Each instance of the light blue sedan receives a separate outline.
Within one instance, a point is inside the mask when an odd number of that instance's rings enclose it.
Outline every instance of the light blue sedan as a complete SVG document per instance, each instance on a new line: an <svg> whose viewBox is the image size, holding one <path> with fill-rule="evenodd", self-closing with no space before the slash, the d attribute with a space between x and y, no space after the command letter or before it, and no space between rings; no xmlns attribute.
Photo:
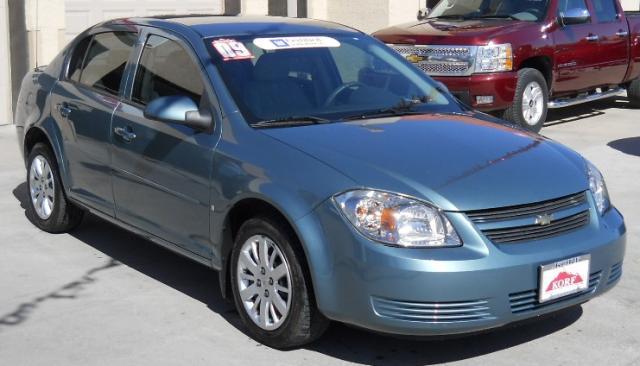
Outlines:
<svg viewBox="0 0 640 366"><path fill-rule="evenodd" d="M611 205L603 177L591 163L564 146L469 109L438 84L384 44L356 30L332 23L299 19L191 16L119 19L94 26L73 40L49 66L37 69L24 79L15 115L20 145L24 152L29 190L28 217L42 230L53 233L74 230L88 211L220 272L221 292L234 302L250 336L276 349L295 347L318 339L331 319L384 333L407 335L449 335L484 330L580 304L612 288L621 277L626 231L622 215Z"/></svg>

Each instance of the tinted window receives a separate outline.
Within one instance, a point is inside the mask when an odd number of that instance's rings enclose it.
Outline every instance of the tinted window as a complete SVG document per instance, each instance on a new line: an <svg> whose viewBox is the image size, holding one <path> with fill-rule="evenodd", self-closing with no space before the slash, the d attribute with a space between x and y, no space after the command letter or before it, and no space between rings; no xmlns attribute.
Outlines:
<svg viewBox="0 0 640 366"><path fill-rule="evenodd" d="M558 9L561 14L565 14L567 11L572 10L579 10L588 11L588 9L585 0L560 0L558 5Z"/></svg>
<svg viewBox="0 0 640 366"><path fill-rule="evenodd" d="M143 105L159 97L180 95L191 97L198 105L203 94L203 85L200 71L184 49L177 42L158 36L151 35L148 39L142 54L133 89L132 100Z"/></svg>
<svg viewBox="0 0 640 366"><path fill-rule="evenodd" d="M593 3L598 21L599 22L609 22L614 21L618 19L617 9L616 5L615 0L593 0Z"/></svg>
<svg viewBox="0 0 640 366"><path fill-rule="evenodd" d="M137 38L136 33L124 32L110 32L95 35L87 53L80 77L80 82L91 87L108 92L112 94L118 94L127 61L135 43Z"/></svg>
<svg viewBox="0 0 640 366"><path fill-rule="evenodd" d="M78 43L72 53L69 65L68 72L68 78L74 81L79 81L82 68L82 64L88 47L91 41L92 37L86 37Z"/></svg>

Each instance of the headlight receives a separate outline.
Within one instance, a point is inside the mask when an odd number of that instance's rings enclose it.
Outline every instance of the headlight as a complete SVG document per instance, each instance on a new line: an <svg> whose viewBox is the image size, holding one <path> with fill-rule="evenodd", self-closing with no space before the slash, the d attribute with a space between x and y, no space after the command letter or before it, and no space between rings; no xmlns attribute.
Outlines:
<svg viewBox="0 0 640 366"><path fill-rule="evenodd" d="M501 44L499 45L491 45L478 47L476 58L475 73L481 73L511 71L513 68L513 57L512 46L509 44Z"/></svg>
<svg viewBox="0 0 640 366"><path fill-rule="evenodd" d="M461 246L462 242L452 225L440 210L427 204L396 194L371 190L354 190L335 196L334 199L338 206L346 217L360 233L370 239L390 245L413 248L432 248Z"/></svg>
<svg viewBox="0 0 640 366"><path fill-rule="evenodd" d="M586 162L589 181L589 186L596 204L597 211L601 215L605 213L609 209L610 205L610 201L608 191L603 177L601 173L594 165L589 162Z"/></svg>

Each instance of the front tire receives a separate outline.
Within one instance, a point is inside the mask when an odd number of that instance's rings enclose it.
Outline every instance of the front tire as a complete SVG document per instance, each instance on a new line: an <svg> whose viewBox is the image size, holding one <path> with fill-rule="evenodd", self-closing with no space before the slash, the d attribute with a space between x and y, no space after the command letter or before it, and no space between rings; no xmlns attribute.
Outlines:
<svg viewBox="0 0 640 366"><path fill-rule="evenodd" d="M79 225L83 216L83 211L69 202L64 193L56 159L51 149L46 144L38 143L31 149L28 157L27 178L28 192L27 215L31 222L43 231L54 233L60 233L70 231Z"/></svg>
<svg viewBox="0 0 640 366"><path fill-rule="evenodd" d="M518 79L513 103L504 113L504 118L520 126L525 129L535 132L539 132L542 128L547 116L549 96L549 92L546 80L539 70L528 68L524 68L518 72Z"/></svg>
<svg viewBox="0 0 640 366"><path fill-rule="evenodd" d="M632 107L636 108L640 108L640 78L632 81L627 89L628 98Z"/></svg>
<svg viewBox="0 0 640 366"><path fill-rule="evenodd" d="M231 279L235 304L242 320L252 338L268 346L279 349L288 349L310 343L321 336L327 328L329 321L317 310L310 286L311 282L301 262L303 254L293 234L274 220L267 218L254 218L244 223L238 231L231 259Z"/></svg>

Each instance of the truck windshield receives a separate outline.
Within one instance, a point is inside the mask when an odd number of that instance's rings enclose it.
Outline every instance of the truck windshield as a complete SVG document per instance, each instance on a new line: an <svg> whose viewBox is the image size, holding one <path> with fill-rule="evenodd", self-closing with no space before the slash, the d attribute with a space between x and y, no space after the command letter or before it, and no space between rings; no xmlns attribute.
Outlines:
<svg viewBox="0 0 640 366"><path fill-rule="evenodd" d="M534 22L542 20L545 16L548 6L549 0L441 0L431 11L428 18L454 18L467 19L500 18Z"/></svg>
<svg viewBox="0 0 640 366"><path fill-rule="evenodd" d="M295 122L322 123L378 116L439 112L457 112L463 108L438 84L387 46L367 36L275 36L256 37L256 35L205 39L214 63L240 111L247 122L253 125L263 127L272 122L276 125L295 124Z"/></svg>

